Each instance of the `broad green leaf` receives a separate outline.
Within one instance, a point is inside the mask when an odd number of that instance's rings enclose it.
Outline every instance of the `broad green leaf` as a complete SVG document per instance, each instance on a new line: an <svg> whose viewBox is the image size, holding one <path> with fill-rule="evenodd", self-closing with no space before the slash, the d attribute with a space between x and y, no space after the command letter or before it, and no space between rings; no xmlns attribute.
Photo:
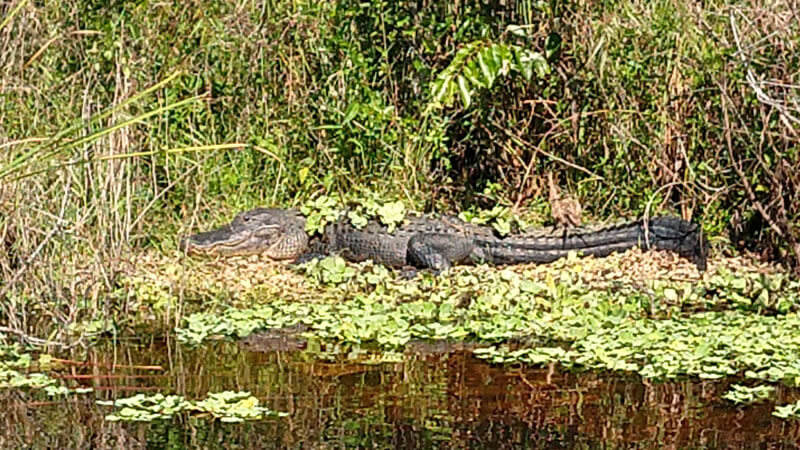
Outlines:
<svg viewBox="0 0 800 450"><path fill-rule="evenodd" d="M498 231L501 236L505 236L509 234L511 230L511 226L510 222L506 219L498 216L493 224L494 229Z"/></svg>
<svg viewBox="0 0 800 450"><path fill-rule="evenodd" d="M469 88L465 79L463 76L459 75L457 78L457 82L462 103L464 107L468 109L471 104L471 96Z"/></svg>
<svg viewBox="0 0 800 450"><path fill-rule="evenodd" d="M440 74L435 80L432 85L432 97L434 101L445 104L447 103L447 98L446 100L449 85L451 84L452 80L449 76L443 76Z"/></svg>
<svg viewBox="0 0 800 450"><path fill-rule="evenodd" d="M678 294L676 290L672 288L668 288L664 289L663 293L666 299L672 302L677 302L678 298Z"/></svg>
<svg viewBox="0 0 800 450"><path fill-rule="evenodd" d="M498 74L503 75L508 75L514 62L513 55L509 47L501 44L497 44L492 47L493 58L498 69Z"/></svg>
<svg viewBox="0 0 800 450"><path fill-rule="evenodd" d="M387 226L391 233L396 227L399 224L404 220L406 212L404 202L398 201L396 202L386 203L378 209L379 218L382 223Z"/></svg>
<svg viewBox="0 0 800 450"><path fill-rule="evenodd" d="M477 62L484 80L487 88L491 88L497 75L497 68L494 64L494 60L491 56L489 49L484 49L477 53Z"/></svg>
<svg viewBox="0 0 800 450"><path fill-rule="evenodd" d="M539 78L545 78L546 75L550 73L550 67L546 60L540 53L536 52L531 52L530 57L533 64L534 70Z"/></svg>
<svg viewBox="0 0 800 450"><path fill-rule="evenodd" d="M360 214L356 211L348 211L348 218L353 226L358 229L362 228L368 224L368 218Z"/></svg>
<svg viewBox="0 0 800 450"><path fill-rule="evenodd" d="M486 88L488 87L481 76L480 71L477 66L476 61L472 60L464 67L463 74L466 79L474 86L480 88Z"/></svg>

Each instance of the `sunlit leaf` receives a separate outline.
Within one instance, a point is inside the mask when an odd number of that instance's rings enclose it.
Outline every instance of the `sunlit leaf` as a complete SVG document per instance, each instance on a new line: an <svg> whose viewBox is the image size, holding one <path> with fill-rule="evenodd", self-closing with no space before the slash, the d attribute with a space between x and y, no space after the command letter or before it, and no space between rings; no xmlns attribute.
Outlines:
<svg viewBox="0 0 800 450"><path fill-rule="evenodd" d="M463 76L459 75L457 79L458 86L461 99L464 108L468 108L471 104L471 94L467 82Z"/></svg>
<svg viewBox="0 0 800 450"><path fill-rule="evenodd" d="M406 210L403 202L398 201L385 204L378 209L378 215L382 223L387 226L390 232L405 219Z"/></svg>

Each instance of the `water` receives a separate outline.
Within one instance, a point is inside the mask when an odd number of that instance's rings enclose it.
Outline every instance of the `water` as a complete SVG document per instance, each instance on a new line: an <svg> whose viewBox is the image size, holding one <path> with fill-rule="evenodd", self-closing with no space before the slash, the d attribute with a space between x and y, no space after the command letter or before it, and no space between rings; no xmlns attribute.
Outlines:
<svg viewBox="0 0 800 450"><path fill-rule="evenodd" d="M800 438L798 422L771 417L773 403L739 408L719 399L733 380L715 382L692 380L662 383L642 383L641 378L602 373L576 374L559 371L557 367L531 368L493 366L475 358L462 346L420 344L411 346L394 363L364 364L343 354L334 361L322 361L298 343L277 340L255 341L248 345L220 341L193 350L162 338L118 343L101 343L80 358L90 364L85 366L68 365L50 373L72 386L93 387L94 394L69 396L66 400L50 401L44 396L11 390L0 391L3 412L0 427L0 447L11 448L600 448L796 448ZM194 400L224 390L249 391L271 409L288 412L290 416L237 424L184 416L152 423L116 423L103 420L112 408L97 405L94 400L126 397L138 392L178 393ZM798 391L778 386L777 399L783 403L798 399Z"/></svg>

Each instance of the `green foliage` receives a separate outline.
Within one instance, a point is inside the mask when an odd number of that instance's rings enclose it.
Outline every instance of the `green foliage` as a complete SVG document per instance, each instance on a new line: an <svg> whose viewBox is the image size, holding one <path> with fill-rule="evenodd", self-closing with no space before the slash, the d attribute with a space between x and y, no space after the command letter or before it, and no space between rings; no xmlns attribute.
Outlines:
<svg viewBox="0 0 800 450"><path fill-rule="evenodd" d="M348 211L347 216L351 223L355 228L360 229L364 227L368 224L368 217L364 215L359 214L359 212L354 210L350 210L352 211Z"/></svg>
<svg viewBox="0 0 800 450"><path fill-rule="evenodd" d="M781 274L770 276L763 274L752 274L748 276L743 276L721 268L708 282L708 292L714 294L716 299L756 310L776 310L783 313L788 311L795 307L800 299L793 295L784 295L785 292L798 292L800 288L800 281L788 274Z"/></svg>
<svg viewBox="0 0 800 450"><path fill-rule="evenodd" d="M142 394L138 394L134 396L113 401L97 401L98 404L105 406L113 406L121 408L117 414L110 414L106 416L106 420L111 421L134 421L147 422L159 419L167 419L191 406L182 396L173 395L165 396L162 394L156 394L149 396Z"/></svg>
<svg viewBox="0 0 800 450"><path fill-rule="evenodd" d="M397 225L401 224L405 218L406 210L403 202L398 201L396 202L386 203L380 207L377 211L378 216L381 222L388 227L388 231L391 232L395 229Z"/></svg>
<svg viewBox="0 0 800 450"><path fill-rule="evenodd" d="M723 394L722 398L729 400L737 404L753 404L761 402L770 398L775 393L775 387L764 385L750 387L734 384L729 391Z"/></svg>
<svg viewBox="0 0 800 450"><path fill-rule="evenodd" d="M176 414L187 412L196 417L210 416L223 422L236 423L243 422L247 420L256 420L271 416L284 417L287 413L276 412L264 407L259 406L259 400L248 392L239 392L226 391L218 393L209 393L206 399L194 402L186 400L183 396L156 394L148 396L140 394L131 397L109 401L96 401L101 405L120 408L116 413L107 415L105 420L114 422L118 421L149 422L161 419L170 419Z"/></svg>
<svg viewBox="0 0 800 450"><path fill-rule="evenodd" d="M301 211L306 217L306 230L311 234L322 233L326 225L336 221L347 211L346 215L351 224L357 228L363 228L372 218L387 226L389 233L405 220L406 210L405 204L401 201L387 202L379 202L374 196L365 198L351 197L351 206L347 207L342 206L333 198L323 195L301 207Z"/></svg>
<svg viewBox="0 0 800 450"><path fill-rule="evenodd" d="M306 217L306 224L305 229L310 234L323 233L326 225L337 221L341 214L341 210L336 208L338 208L338 204L335 199L327 196L320 196L315 200L306 204L301 207L301 211Z"/></svg>
<svg viewBox="0 0 800 450"><path fill-rule="evenodd" d="M696 304L710 310L721 305L732 306L742 310L760 313L769 312L785 313L791 311L796 311L800 302L800 283L788 274L736 273L722 267L701 284L658 282L653 283L653 291L659 297L674 305Z"/></svg>
<svg viewBox="0 0 800 450"><path fill-rule="evenodd" d="M268 408L259 406L259 400L248 392L239 392L226 391L218 393L210 393L206 399L196 402L192 409L197 412L208 413L222 422L242 422L246 420L255 420L270 416L283 417L288 416L288 413L278 412L273 411Z"/></svg>
<svg viewBox="0 0 800 450"><path fill-rule="evenodd" d="M527 223L521 218L511 214L511 208L498 205L489 210L480 210L476 211L472 210L460 212L458 217L466 222L482 225L490 224L502 237L511 233L513 224L521 228L527 228Z"/></svg>
<svg viewBox="0 0 800 450"><path fill-rule="evenodd" d="M391 211L392 207L383 202L374 192L368 192L362 197L359 193L356 198L352 198L347 207L348 211L348 216L352 225L358 228L364 227L370 219L380 218L381 221L383 218L379 211L383 210L387 210Z"/></svg>
<svg viewBox="0 0 800 450"><path fill-rule="evenodd" d="M498 78L514 73L520 74L526 81L530 81L535 73L538 77L543 78L549 73L550 69L544 57L538 53L516 45L478 41L470 43L459 49L448 66L438 74L431 87L431 100L434 106L452 106L457 93L464 108L470 108L475 89L491 89Z"/></svg>
<svg viewBox="0 0 800 450"><path fill-rule="evenodd" d="M346 211L346 217L355 228L363 228L371 220L376 220L386 226L389 232L393 232L398 225L402 224L408 212L404 201L384 202L373 196L363 198L350 196L346 206L341 205L331 197L321 196L312 201L308 202L301 207L301 212L307 217L306 230L312 234L323 232L325 225L337 221ZM458 217L467 222L482 225L490 225L501 235L506 235L510 233L513 225L521 228L527 227L527 222L523 219L512 214L510 208L498 205L490 210L473 209L461 212Z"/></svg>
<svg viewBox="0 0 800 450"><path fill-rule="evenodd" d="M345 260L339 255L326 257L320 260L315 260L304 265L304 272L309 276L313 277L323 284L339 284L352 278L355 274L355 270L346 264Z"/></svg>

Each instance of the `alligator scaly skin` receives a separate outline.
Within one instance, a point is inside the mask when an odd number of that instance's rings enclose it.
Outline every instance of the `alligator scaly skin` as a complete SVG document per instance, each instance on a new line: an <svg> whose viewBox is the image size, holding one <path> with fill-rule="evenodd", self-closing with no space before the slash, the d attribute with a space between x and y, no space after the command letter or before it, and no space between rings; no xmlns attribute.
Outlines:
<svg viewBox="0 0 800 450"><path fill-rule="evenodd" d="M490 228L466 223L454 217L431 218L423 217L409 217L406 222L391 233L382 225L372 222L360 230L345 222L329 225L326 231L327 253L337 253L352 261L371 260L394 267L411 266L441 270L455 264L484 263L499 265L527 263L548 263L564 257L571 251L578 251L585 255L606 256L616 251L622 251L638 246L645 250L656 249L675 251L695 263L700 270L706 270L707 243L696 224L672 217L657 217L650 219L646 228L643 221L630 222L594 230L578 229L534 232L500 237Z"/></svg>
<svg viewBox="0 0 800 450"><path fill-rule="evenodd" d="M321 237L310 239L305 230L305 219L295 210L260 208L241 213L229 224L214 231L196 234L181 242L186 251L216 255L230 255L262 253L273 259L305 260L316 254L339 254L351 261L373 260L378 263L396 267L413 266L441 271L455 264L488 263L492 264L547 263L566 256L571 250L600 257L635 247L673 251L693 261L700 270L705 270L708 245L698 225L673 217L654 217L645 222L641 220L594 230L579 229L544 231L498 237L492 228L466 223L452 216L434 217L411 214L393 231L375 221L370 221L361 229L355 227L345 218L327 225Z"/></svg>

